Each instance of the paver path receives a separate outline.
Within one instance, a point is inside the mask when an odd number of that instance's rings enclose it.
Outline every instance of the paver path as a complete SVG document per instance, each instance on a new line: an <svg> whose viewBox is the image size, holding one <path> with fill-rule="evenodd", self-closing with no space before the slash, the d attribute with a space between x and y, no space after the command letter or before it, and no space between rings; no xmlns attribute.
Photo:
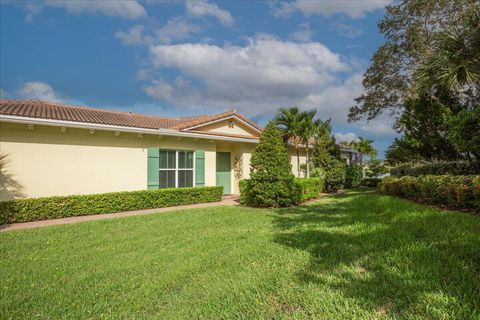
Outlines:
<svg viewBox="0 0 480 320"><path fill-rule="evenodd" d="M238 196L224 196L222 201L216 202L204 203L171 207L149 209L103 214L88 215L46 220L0 225L0 232L14 230L35 228L56 225L69 224L87 221L109 219L120 217L124 217L156 213L173 211L185 209L202 208L224 205L239 205Z"/></svg>

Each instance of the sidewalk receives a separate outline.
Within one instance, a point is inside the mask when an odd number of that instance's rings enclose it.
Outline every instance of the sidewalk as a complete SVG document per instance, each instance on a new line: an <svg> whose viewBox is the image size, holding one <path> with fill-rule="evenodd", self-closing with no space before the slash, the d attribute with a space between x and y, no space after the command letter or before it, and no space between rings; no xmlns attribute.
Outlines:
<svg viewBox="0 0 480 320"><path fill-rule="evenodd" d="M165 212L175 211L185 209L204 208L216 206L227 205L234 206L239 205L238 196L224 196L222 200L223 201L179 206L131 211L113 213L78 216L63 218L46 220L0 225L0 232L15 230L26 229L56 225L71 224L86 221L109 219L120 217L125 217Z"/></svg>

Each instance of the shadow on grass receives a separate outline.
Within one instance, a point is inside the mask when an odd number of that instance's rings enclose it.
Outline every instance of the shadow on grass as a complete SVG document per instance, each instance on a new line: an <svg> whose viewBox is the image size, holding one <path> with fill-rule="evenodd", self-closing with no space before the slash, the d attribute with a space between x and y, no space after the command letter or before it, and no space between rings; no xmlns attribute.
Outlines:
<svg viewBox="0 0 480 320"><path fill-rule="evenodd" d="M342 195L329 196L321 202L290 209L278 209L274 215L274 223L277 230L275 241L280 244L308 252L310 256L309 263L297 273L298 281L317 285L340 291L343 296L352 298L379 314L392 312L431 316L440 315L431 312L467 319L480 315L480 219L459 213L438 211L404 201L371 193L349 193Z"/></svg>

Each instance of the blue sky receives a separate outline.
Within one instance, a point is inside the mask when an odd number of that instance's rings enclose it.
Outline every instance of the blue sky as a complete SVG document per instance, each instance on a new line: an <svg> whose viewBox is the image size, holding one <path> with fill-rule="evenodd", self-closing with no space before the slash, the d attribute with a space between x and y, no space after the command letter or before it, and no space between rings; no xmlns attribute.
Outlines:
<svg viewBox="0 0 480 320"><path fill-rule="evenodd" d="M387 116L370 123L347 123L346 116L349 107L362 91L361 80L370 58L382 40L375 23L384 15L384 8L390 0L360 1L208 1L64 1L30 1L0 1L0 93L3 98L32 98L167 116L210 114L235 109L263 125L270 119L280 107L298 106L303 109L316 109L319 118L332 118L333 130L339 140L353 139L359 136L374 139L380 158L395 136L390 124L391 120Z"/></svg>

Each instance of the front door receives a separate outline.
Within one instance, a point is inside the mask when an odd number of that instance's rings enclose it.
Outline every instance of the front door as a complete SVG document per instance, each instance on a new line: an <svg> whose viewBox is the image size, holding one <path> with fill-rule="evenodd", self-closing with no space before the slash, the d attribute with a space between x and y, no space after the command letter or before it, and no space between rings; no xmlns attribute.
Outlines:
<svg viewBox="0 0 480 320"><path fill-rule="evenodd" d="M230 152L216 152L216 186L224 186L224 194L231 194L231 171Z"/></svg>

